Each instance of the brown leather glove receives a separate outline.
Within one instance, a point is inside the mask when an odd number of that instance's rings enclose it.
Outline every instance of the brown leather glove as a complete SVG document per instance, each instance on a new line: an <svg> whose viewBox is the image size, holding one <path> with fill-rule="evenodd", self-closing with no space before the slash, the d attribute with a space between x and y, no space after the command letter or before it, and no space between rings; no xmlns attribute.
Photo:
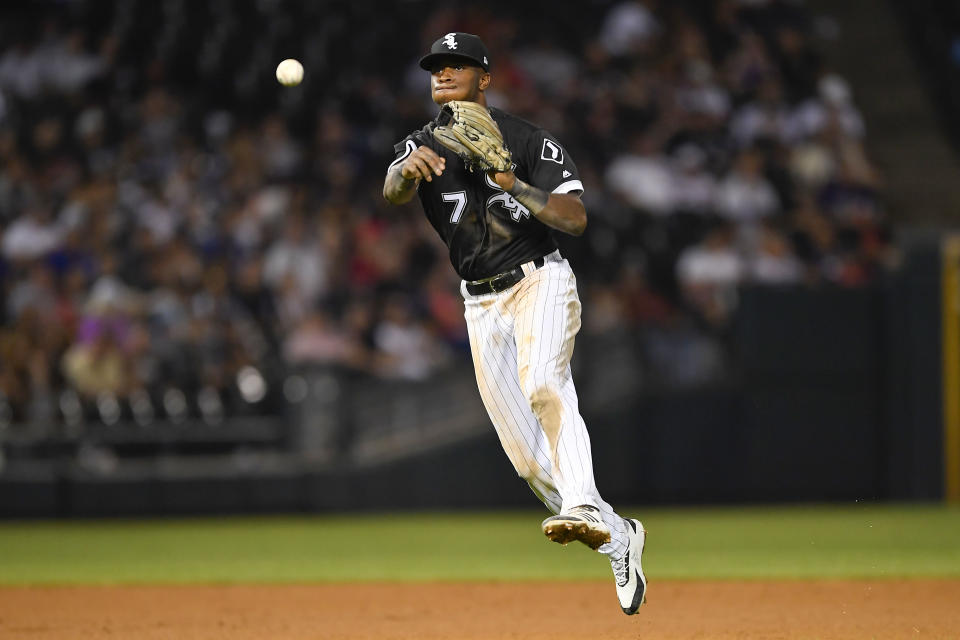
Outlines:
<svg viewBox="0 0 960 640"><path fill-rule="evenodd" d="M504 172L510 169L512 165L510 151L506 148L502 133L486 107L475 102L463 101L450 101L442 107L438 123L432 132L435 139L461 157L471 171L475 170Z"/></svg>

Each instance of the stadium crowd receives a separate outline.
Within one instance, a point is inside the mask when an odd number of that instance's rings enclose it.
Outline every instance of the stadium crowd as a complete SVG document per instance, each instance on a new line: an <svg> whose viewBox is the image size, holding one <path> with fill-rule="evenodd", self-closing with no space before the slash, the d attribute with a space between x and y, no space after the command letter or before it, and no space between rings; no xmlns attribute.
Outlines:
<svg viewBox="0 0 960 640"><path fill-rule="evenodd" d="M479 33L491 48L494 82L488 101L548 128L566 147L581 171L590 221L584 238L559 238L581 281L585 332L623 329L643 335L649 366L682 382L703 381L723 370L723 341L735 316L738 286L749 283L860 287L875 281L890 257L890 237L877 173L864 151L865 126L845 82L817 54L815 23L800 3L788 0L590 1L575 15L499 11L503 1L472 8L415 2L389 21L375 3L296 3L283 0L42 3L9 15L0 28L0 409L12 421L53 420L73 404L118 399L133 406L190 407L197 411L270 410L289 367L329 363L384 377L422 380L467 351L458 280L418 205L389 209L379 195L393 143L434 116L426 75L415 62L436 35L455 30ZM296 89L278 86L272 68L285 56L303 59L307 80Z"/></svg>

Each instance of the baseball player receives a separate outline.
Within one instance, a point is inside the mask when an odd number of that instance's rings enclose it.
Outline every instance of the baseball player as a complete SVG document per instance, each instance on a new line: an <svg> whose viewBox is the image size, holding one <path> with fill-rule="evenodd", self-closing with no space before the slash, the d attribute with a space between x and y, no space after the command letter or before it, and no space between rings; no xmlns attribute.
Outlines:
<svg viewBox="0 0 960 640"><path fill-rule="evenodd" d="M404 204L418 195L427 218L449 248L450 259L460 278L475 372L482 400L503 446L517 472L554 514L542 522L543 534L562 545L577 540L610 557L623 612L635 614L645 598L646 580L640 563L646 534L640 521L622 518L600 496L594 482L589 435L579 410L570 364L581 311L574 273L559 252L552 234L555 230L574 235L583 234L587 216L579 195L584 190L574 163L560 143L546 131L501 110L486 107L485 91L491 85L490 56L480 37L455 31L438 38L419 65L431 74L431 97L441 108L437 118L395 145L396 157L387 170L383 193L391 204Z"/></svg>

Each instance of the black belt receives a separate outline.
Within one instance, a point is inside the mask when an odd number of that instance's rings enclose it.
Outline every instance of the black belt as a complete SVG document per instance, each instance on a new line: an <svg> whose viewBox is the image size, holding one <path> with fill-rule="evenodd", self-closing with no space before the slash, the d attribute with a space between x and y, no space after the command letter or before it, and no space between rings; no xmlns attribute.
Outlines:
<svg viewBox="0 0 960 640"><path fill-rule="evenodd" d="M480 280L466 282L466 288L467 292L472 295L480 295L492 293L498 293L511 287L523 279L524 275L522 266L518 266L509 271L501 273L491 277ZM532 261L533 265L538 269L542 267L545 262L544 257L539 257Z"/></svg>

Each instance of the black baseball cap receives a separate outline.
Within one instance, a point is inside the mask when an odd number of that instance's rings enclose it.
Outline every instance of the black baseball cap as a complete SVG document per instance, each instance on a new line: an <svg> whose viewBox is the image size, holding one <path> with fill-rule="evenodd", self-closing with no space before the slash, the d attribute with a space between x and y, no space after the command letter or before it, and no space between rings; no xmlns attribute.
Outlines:
<svg viewBox="0 0 960 640"><path fill-rule="evenodd" d="M430 53L423 57L419 62L420 67L429 71L433 62L438 58L447 57L463 58L482 68L486 71L490 70L489 54L487 48L479 37L473 34L458 32L450 32L436 40L431 47Z"/></svg>

